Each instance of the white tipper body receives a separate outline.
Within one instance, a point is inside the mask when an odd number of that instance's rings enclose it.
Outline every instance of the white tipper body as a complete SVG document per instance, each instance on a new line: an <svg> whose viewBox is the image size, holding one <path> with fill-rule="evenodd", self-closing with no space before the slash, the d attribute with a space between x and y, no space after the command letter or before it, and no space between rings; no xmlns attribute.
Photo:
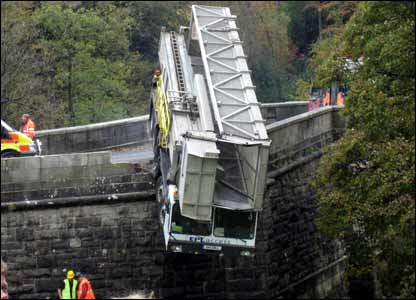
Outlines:
<svg viewBox="0 0 416 300"><path fill-rule="evenodd" d="M159 57L165 92L169 106L171 125L168 142L170 160L169 181L177 186L180 205L182 215L199 221L211 221L214 206L233 210L258 211L262 210L270 143L250 75L235 21L235 16L231 15L229 8L199 6L195 4L192 8L192 20L189 28L182 29L180 33L162 31L160 40Z"/></svg>

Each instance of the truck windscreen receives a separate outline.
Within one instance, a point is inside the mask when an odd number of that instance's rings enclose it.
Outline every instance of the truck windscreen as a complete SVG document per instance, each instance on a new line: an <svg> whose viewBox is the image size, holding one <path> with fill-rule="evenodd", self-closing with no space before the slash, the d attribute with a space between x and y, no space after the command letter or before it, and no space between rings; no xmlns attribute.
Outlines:
<svg viewBox="0 0 416 300"><path fill-rule="evenodd" d="M219 237L231 238L244 239L254 239L255 235L256 213L252 212L243 212L239 211L216 208L215 211L215 221L214 236Z"/></svg>
<svg viewBox="0 0 416 300"><path fill-rule="evenodd" d="M180 210L179 204L175 203L173 207L171 230L172 233L181 234L192 235L209 236L211 233L212 224L209 222L199 222L181 215Z"/></svg>

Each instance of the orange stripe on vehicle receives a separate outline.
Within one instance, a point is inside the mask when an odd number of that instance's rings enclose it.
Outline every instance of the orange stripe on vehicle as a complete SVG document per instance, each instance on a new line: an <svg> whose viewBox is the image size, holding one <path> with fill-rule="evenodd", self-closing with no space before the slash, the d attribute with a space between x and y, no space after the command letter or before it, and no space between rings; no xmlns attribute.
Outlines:
<svg viewBox="0 0 416 300"><path fill-rule="evenodd" d="M15 141L19 141L19 135L16 133L9 133L9 134L11 138L11 140Z"/></svg>
<svg viewBox="0 0 416 300"><path fill-rule="evenodd" d="M6 144L15 143L15 141L13 140L1 140L1 144Z"/></svg>
<svg viewBox="0 0 416 300"><path fill-rule="evenodd" d="M31 150L30 149L29 145L20 145L19 148L20 152L21 151L27 152Z"/></svg>

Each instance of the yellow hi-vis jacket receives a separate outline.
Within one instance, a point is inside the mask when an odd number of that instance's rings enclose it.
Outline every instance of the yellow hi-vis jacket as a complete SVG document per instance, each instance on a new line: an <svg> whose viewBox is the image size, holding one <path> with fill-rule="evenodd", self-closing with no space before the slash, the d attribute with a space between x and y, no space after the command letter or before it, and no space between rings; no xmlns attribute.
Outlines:
<svg viewBox="0 0 416 300"><path fill-rule="evenodd" d="M63 291L62 292L62 297L61 299L77 299L77 289L78 281L74 279L73 281L72 290L72 298L71 297L71 293L70 284L68 279L65 279L64 281L65 287Z"/></svg>

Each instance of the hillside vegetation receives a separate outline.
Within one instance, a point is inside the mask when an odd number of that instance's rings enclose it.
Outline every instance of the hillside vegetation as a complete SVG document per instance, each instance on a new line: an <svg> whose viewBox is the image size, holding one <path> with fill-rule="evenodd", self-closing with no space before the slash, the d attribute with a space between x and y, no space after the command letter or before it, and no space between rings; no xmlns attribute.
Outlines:
<svg viewBox="0 0 416 300"><path fill-rule="evenodd" d="M32 115L39 128L45 129L117 119L146 113L152 73L158 65L158 45L161 26L165 26L169 30L178 30L180 25L189 25L191 4L230 6L233 14L238 16L237 21L257 90L258 99L262 102L274 102L292 100L306 100L308 89L312 82L313 74L308 64L313 43L320 37L331 31L335 23L340 27L353 12L345 13L340 5L326 6L314 1L239 1L171 1L167 2L151 1L24 1L2 1L1 9L1 117L18 128L20 115L27 112Z"/></svg>

